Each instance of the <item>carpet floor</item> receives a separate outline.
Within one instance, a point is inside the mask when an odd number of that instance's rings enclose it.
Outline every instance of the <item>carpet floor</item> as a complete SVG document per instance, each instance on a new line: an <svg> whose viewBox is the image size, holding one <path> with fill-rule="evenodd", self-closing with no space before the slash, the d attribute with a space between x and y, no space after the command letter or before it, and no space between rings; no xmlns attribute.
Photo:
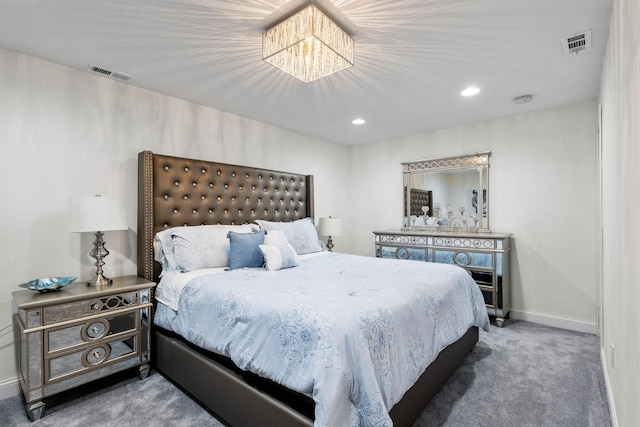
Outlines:
<svg viewBox="0 0 640 427"><path fill-rule="evenodd" d="M478 345L424 410L413 427L457 426L607 427L611 426L599 350L599 341L596 336L558 329L520 321L507 321L503 329L492 326L489 334L481 331ZM100 382L97 390L94 384L77 388L48 400L44 418L32 423L28 421L21 396L16 396L0 401L0 426L66 427L107 426L215 426L224 426L216 418L158 373L154 371L144 382L131 377L130 372Z"/></svg>

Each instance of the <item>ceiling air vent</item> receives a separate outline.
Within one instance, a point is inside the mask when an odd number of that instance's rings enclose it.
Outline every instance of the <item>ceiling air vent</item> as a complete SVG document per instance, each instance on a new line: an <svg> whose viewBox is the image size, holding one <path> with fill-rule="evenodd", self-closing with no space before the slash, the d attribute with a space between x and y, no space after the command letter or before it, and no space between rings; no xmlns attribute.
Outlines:
<svg viewBox="0 0 640 427"><path fill-rule="evenodd" d="M88 70L94 73L104 76L109 77L113 79L127 82L128 81L133 80L136 76L122 72L110 70L104 67L97 66L92 64L88 65Z"/></svg>
<svg viewBox="0 0 640 427"><path fill-rule="evenodd" d="M563 49L567 55L573 53L577 54L581 51L591 49L591 30L588 30L581 33L567 37L568 38L563 39Z"/></svg>

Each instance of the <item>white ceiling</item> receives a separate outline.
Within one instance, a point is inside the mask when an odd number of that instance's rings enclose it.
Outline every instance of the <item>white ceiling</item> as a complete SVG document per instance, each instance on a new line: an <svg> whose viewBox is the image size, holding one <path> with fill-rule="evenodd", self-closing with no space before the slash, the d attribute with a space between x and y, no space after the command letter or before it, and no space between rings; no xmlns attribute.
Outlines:
<svg viewBox="0 0 640 427"><path fill-rule="evenodd" d="M345 144L358 144L425 132L497 117L597 98L613 0L315 0L351 34L356 45L355 66L306 85L261 60L261 33L271 24L309 1L299 0L0 0L0 46L85 71L90 63L136 76L130 84L327 140ZM576 55L565 54L561 45L568 36L591 29L593 47ZM472 83L482 90L474 98L463 98L458 93ZM533 94L533 103L516 106L511 99L522 94ZM350 124L356 116L368 120L364 126Z"/></svg>

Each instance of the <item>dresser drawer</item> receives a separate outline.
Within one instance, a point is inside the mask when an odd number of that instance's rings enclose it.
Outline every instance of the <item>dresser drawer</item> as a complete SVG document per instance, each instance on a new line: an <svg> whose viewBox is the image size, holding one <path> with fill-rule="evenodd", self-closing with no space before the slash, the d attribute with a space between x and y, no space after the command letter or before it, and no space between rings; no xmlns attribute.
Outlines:
<svg viewBox="0 0 640 427"><path fill-rule="evenodd" d="M425 261L427 256L425 248L416 248L408 246L400 246L378 245L376 256L378 257L403 259Z"/></svg>
<svg viewBox="0 0 640 427"><path fill-rule="evenodd" d="M502 270L500 257L493 253L476 251L467 248L451 249L444 249L437 248L429 250L429 261L440 263L454 264L461 267L477 271L495 272L499 275L502 275Z"/></svg>

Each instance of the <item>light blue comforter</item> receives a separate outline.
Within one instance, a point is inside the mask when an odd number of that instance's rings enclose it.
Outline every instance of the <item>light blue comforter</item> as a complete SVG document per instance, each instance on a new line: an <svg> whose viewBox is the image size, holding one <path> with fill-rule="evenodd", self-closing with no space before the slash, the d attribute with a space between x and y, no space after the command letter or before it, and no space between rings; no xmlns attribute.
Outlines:
<svg viewBox="0 0 640 427"><path fill-rule="evenodd" d="M178 333L194 344L229 357L241 368L270 379L299 392L311 394L315 402L315 426L392 426L388 413L443 348L460 338L471 325L488 329L488 318L484 301L476 284L462 268L448 265L329 253L303 259L298 267L273 272L257 269L241 269L194 278L182 291L177 312L159 303L154 322L160 326Z"/></svg>

